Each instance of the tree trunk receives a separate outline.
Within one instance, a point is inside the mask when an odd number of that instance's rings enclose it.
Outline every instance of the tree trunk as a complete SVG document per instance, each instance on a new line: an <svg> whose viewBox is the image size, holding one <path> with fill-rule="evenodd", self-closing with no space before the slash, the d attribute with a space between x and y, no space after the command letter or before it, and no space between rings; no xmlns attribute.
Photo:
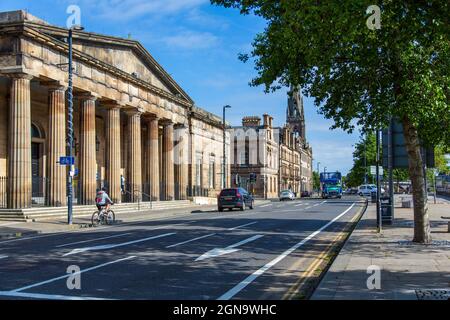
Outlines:
<svg viewBox="0 0 450 320"><path fill-rule="evenodd" d="M427 201L427 195L425 190L425 186L423 166L422 158L420 150L420 144L417 130L406 115L402 120L405 142L408 155L409 165L409 175L411 180L414 209L414 237L413 242L427 244L431 242L430 222L429 219Z"/></svg>

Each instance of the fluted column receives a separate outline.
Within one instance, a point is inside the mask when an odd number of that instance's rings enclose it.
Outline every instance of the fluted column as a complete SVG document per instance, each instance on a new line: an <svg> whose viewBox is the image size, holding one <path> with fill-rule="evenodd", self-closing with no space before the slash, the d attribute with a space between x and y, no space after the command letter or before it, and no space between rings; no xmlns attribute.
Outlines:
<svg viewBox="0 0 450 320"><path fill-rule="evenodd" d="M107 105L106 137L106 171L109 195L113 202L117 203L121 203L121 183L120 179L121 159L121 145L120 134L121 130L120 119L120 105Z"/></svg>
<svg viewBox="0 0 450 320"><path fill-rule="evenodd" d="M31 161L31 115L30 84L31 76L26 74L16 74L11 76L11 91L9 119L9 143L8 166L8 208L14 209L31 207L32 197L32 184Z"/></svg>
<svg viewBox="0 0 450 320"><path fill-rule="evenodd" d="M174 140L173 123L167 123L164 125L163 140L163 155L164 163L163 161L164 175L164 200L170 201L175 199L174 184L174 161L173 146Z"/></svg>
<svg viewBox="0 0 450 320"><path fill-rule="evenodd" d="M186 189L187 187L188 175L187 160L189 152L187 147L188 143L188 138L186 134L187 130L184 126L178 126L175 131L176 139L176 148L174 149L175 173L175 196L177 200L185 200L187 197Z"/></svg>
<svg viewBox="0 0 450 320"><path fill-rule="evenodd" d="M67 205L66 196L66 166L60 165L58 162L60 156L64 156L66 152L65 147L66 128L65 111L65 86L53 85L49 87L49 115L48 138L47 158L48 182L47 205L59 207Z"/></svg>
<svg viewBox="0 0 450 320"><path fill-rule="evenodd" d="M79 204L94 204L96 193L96 141L95 136L96 132L95 127L95 105L96 97L90 95L88 96L83 96L80 108L81 117L80 122L81 129L80 134L80 148L79 171Z"/></svg>
<svg viewBox="0 0 450 320"><path fill-rule="evenodd" d="M141 199L142 179L141 147L141 112L133 110L128 112L129 145L129 154L130 158L129 165L129 174L128 181L130 186L130 190L129 190L132 194L132 201L136 202Z"/></svg>
<svg viewBox="0 0 450 320"><path fill-rule="evenodd" d="M160 201L160 193L159 160L159 125L157 117L152 117L148 119L148 127L147 134L148 132L147 145L147 156L148 156L146 165L147 165L148 182L150 183L150 195L153 201Z"/></svg>

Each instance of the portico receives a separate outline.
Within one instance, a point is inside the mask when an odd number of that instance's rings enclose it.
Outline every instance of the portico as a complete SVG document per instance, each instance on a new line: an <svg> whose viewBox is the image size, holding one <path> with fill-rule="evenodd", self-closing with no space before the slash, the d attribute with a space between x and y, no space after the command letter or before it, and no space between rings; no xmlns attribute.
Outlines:
<svg viewBox="0 0 450 320"><path fill-rule="evenodd" d="M187 199L195 185L188 175L196 173L190 162L190 155L205 151L200 146L220 150L221 126L220 119L209 119L207 124L202 124L198 108L193 108L194 102L138 42L74 30L74 141L73 152L75 159L74 195L77 204L90 205L94 203L96 189L106 187L112 199L117 203L125 201L133 202L149 200L155 201ZM0 62L0 136L8 138L0 141L0 177L4 177L7 182L7 203L0 206L12 209L28 208L36 204L52 207L66 206L66 183L68 168L58 163L59 157L66 155L67 111L66 95L67 83L67 63L68 47L64 41L68 30L50 25L22 11L6 13L0 13L0 50L3 58ZM195 136L199 126L209 126L213 132L209 137ZM220 184L213 184L208 187L213 193L220 190ZM192 143L192 139L203 142L199 144Z"/></svg>

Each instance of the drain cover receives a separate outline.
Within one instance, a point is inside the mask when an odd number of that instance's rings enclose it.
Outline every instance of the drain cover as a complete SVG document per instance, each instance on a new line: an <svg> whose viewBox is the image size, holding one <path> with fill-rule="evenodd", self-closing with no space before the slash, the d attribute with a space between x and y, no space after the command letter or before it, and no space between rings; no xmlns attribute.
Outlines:
<svg viewBox="0 0 450 320"><path fill-rule="evenodd" d="M415 290L418 300L446 300L450 299L450 289L423 289L419 290Z"/></svg>

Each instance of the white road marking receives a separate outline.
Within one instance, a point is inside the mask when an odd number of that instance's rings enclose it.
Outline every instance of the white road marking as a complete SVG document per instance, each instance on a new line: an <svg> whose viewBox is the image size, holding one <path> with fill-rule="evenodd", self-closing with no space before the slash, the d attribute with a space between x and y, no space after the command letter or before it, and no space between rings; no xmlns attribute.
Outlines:
<svg viewBox="0 0 450 320"><path fill-rule="evenodd" d="M272 204L268 204L260 206L260 208L269 207L267 206L272 206Z"/></svg>
<svg viewBox="0 0 450 320"><path fill-rule="evenodd" d="M9 223L0 223L0 227L14 225L15 225L23 222L11 222Z"/></svg>
<svg viewBox="0 0 450 320"><path fill-rule="evenodd" d="M177 233L165 233L167 234L163 234L146 238L130 241L124 243L112 244L103 245L90 247L81 248L73 249L72 251L65 254L62 256L67 256L79 253L81 253L89 251L93 251L106 250L115 248L129 245L147 241L156 239L169 236L176 234Z"/></svg>
<svg viewBox="0 0 450 320"><path fill-rule="evenodd" d="M99 238L94 239L86 240L75 242L65 244L56 246L58 248L64 247L76 244L91 242L99 240L109 239L114 238L121 237L123 236L133 234L131 233L126 233L122 234L105 237Z"/></svg>
<svg viewBox="0 0 450 320"><path fill-rule="evenodd" d="M313 206L309 206L304 209L306 210L311 209Z"/></svg>
<svg viewBox="0 0 450 320"><path fill-rule="evenodd" d="M348 212L354 207L355 203L352 204L352 205L339 215L319 229L311 234L307 237L287 250L277 257L253 273L217 299L218 300L228 300L232 298L256 279L285 258L293 252L302 246L310 240L319 234L325 229L331 225L343 216Z"/></svg>
<svg viewBox="0 0 450 320"><path fill-rule="evenodd" d="M4 259L9 257L6 255L0 255L0 259Z"/></svg>
<svg viewBox="0 0 450 320"><path fill-rule="evenodd" d="M264 236L262 235L256 235L229 246L225 248L216 248L207 252L196 259L195 261L202 261L206 259L212 258L228 254L242 250L236 248L238 247L248 243L256 240Z"/></svg>
<svg viewBox="0 0 450 320"><path fill-rule="evenodd" d="M128 257L109 262L95 266L85 269L75 273L66 274L62 276L54 278L34 284L30 285L10 291L11 292L18 292L30 289L36 287L40 286L60 280L73 276L77 275L94 270L113 264L129 260L136 258L136 256L130 256Z"/></svg>
<svg viewBox="0 0 450 320"><path fill-rule="evenodd" d="M198 237L193 239L178 243L171 245L165 247L167 248L172 248L181 245L185 244L199 240L216 235L216 233L212 233L204 236Z"/></svg>
<svg viewBox="0 0 450 320"><path fill-rule="evenodd" d="M235 227L227 229L230 231L238 229L244 227L258 223L256 222L252 222L250 223L249 223Z"/></svg>
<svg viewBox="0 0 450 320"><path fill-rule="evenodd" d="M304 204L302 203L299 204L294 206L297 207L302 206Z"/></svg>
<svg viewBox="0 0 450 320"><path fill-rule="evenodd" d="M111 299L107 299L92 297L79 297L75 296L55 295L44 294L32 293L28 293L9 291L0 291L0 296L14 297L27 298L37 299L54 300L113 300Z"/></svg>

